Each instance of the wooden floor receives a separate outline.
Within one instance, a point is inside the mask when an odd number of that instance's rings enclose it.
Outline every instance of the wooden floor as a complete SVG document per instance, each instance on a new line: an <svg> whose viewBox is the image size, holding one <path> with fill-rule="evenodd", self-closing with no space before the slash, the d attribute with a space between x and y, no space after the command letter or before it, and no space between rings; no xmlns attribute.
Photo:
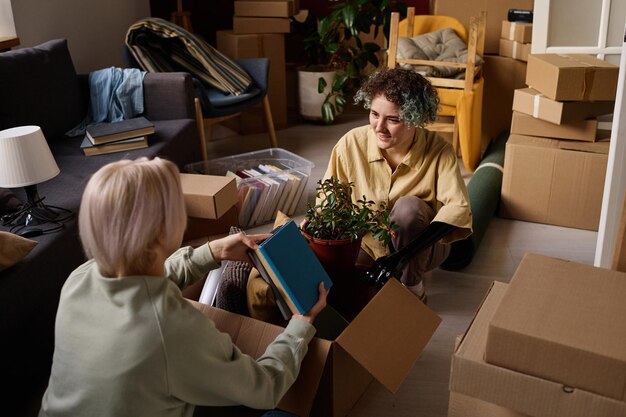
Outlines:
<svg viewBox="0 0 626 417"><path fill-rule="evenodd" d="M588 231L510 220L493 217L472 263L462 270L453 272L437 269L425 283L428 296L428 306L442 317L442 322L431 341L397 393L393 395L375 380L350 413L349 417L412 417L447 417L449 368L456 336L465 332L479 304L493 281L508 282L525 254L531 252L588 264L593 264L597 233ZM328 126L303 123L294 123L291 127L277 132L279 147L289 150L316 163L308 185L308 192L299 205L297 214L303 215L306 199L312 199L316 181L323 175L332 146L348 129L368 123L365 114L348 114L341 117L335 124ZM218 126L214 141L209 144L210 158L262 149L269 147L269 138L265 135L238 136L228 129ZM270 226L262 226L253 230L268 230ZM464 177L469 180L471 175L464 173Z"/></svg>

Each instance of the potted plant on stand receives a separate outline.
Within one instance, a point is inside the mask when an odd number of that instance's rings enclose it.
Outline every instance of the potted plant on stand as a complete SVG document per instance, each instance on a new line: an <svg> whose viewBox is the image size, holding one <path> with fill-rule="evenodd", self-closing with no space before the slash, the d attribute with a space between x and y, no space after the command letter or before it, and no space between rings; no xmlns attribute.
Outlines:
<svg viewBox="0 0 626 417"><path fill-rule="evenodd" d="M381 49L380 45L374 42L363 42L360 35L369 33L373 30L373 39L377 37L379 32L387 23L390 12L389 0L345 0L335 5L329 15L319 20L311 18L298 26L305 32L304 49L308 58L308 64L298 70L300 109L301 114L305 119L323 121L328 124L333 122L335 118L347 106L347 100L358 88L362 79L367 75L367 71L376 69L379 65L378 53Z"/></svg>
<svg viewBox="0 0 626 417"><path fill-rule="evenodd" d="M354 267L359 251L362 238L366 233L370 233L379 240L388 245L391 241L393 231L396 227L390 219L390 210L383 204L376 207L375 203L364 196L354 203L352 199L353 183L343 183L332 177L323 181L318 181L316 191L316 203L308 205L302 232L320 261L327 270L346 270Z"/></svg>

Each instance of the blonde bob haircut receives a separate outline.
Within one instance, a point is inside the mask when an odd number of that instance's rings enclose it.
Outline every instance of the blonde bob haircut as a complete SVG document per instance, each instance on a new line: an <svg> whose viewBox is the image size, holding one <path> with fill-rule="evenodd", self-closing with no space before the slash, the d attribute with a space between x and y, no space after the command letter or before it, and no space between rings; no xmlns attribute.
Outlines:
<svg viewBox="0 0 626 417"><path fill-rule="evenodd" d="M122 270L125 275L142 275L151 268L156 256L155 249L159 247L172 252L180 245L186 225L186 214L178 167L171 162L157 157L151 160L144 157L136 160L123 160L105 165L90 178L82 198L79 215L79 233L86 255L96 261L102 274L109 277L116 277Z"/></svg>

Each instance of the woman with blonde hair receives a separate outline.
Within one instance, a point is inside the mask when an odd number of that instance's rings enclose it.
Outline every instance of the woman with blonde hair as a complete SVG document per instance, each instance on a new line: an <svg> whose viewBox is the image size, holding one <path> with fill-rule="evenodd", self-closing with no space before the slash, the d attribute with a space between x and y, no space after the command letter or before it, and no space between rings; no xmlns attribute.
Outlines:
<svg viewBox="0 0 626 417"><path fill-rule="evenodd" d="M70 275L62 290L56 319L54 357L49 385L42 401L40 416L192 416L196 405L224 406L243 405L258 409L273 409L295 379L308 344L315 332L312 322L325 305L327 292L320 283L320 299L308 314L294 316L285 329L257 361L242 353L232 342L229 336L218 331L214 323L183 298L180 290L201 279L224 260L248 260L247 251L269 235L246 235L242 233L211 241L198 248L180 247L186 224L186 215L178 168L167 160L142 158L137 160L124 160L106 165L91 177L84 192L79 215L80 235L88 260Z"/></svg>

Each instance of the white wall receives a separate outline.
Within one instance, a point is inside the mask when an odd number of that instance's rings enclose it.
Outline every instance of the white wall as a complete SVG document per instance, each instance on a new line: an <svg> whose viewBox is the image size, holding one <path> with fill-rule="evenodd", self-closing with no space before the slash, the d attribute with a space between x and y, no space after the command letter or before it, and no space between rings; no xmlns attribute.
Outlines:
<svg viewBox="0 0 626 417"><path fill-rule="evenodd" d="M127 29L134 22L149 15L150 9L148 0L11 0L16 33L20 40L20 47L31 47L52 39L64 38L68 40L69 49L77 72L86 72L107 67L123 65L122 50Z"/></svg>

